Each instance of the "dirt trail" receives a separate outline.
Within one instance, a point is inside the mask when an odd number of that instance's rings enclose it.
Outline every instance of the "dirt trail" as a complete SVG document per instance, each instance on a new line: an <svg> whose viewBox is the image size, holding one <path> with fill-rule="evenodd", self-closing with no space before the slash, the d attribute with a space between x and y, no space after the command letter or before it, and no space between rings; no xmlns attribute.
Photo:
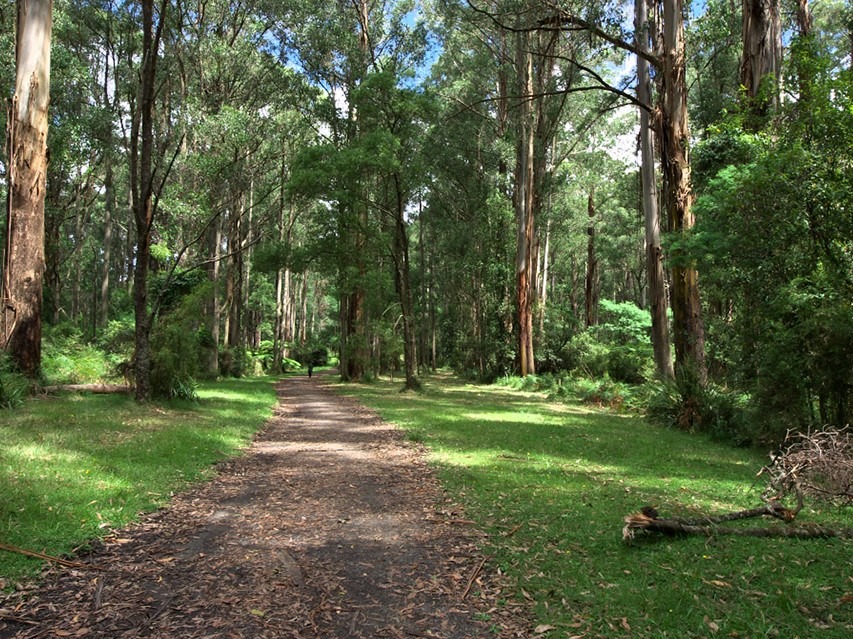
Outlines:
<svg viewBox="0 0 853 639"><path fill-rule="evenodd" d="M316 377L288 379L278 385L279 404L273 417L244 456L223 464L216 478L177 497L170 506L112 537L99 549L81 559L100 570L52 569L38 589L19 602L12 598L0 604L5 611L34 625L0 619L0 638L84 637L112 639L146 637L177 639L214 638L397 638L428 637L450 639L523 636L523 623L507 609L489 610L500 592L481 565L475 532L448 503L441 507L443 496L419 448L403 440L399 431L353 401L334 394Z"/></svg>

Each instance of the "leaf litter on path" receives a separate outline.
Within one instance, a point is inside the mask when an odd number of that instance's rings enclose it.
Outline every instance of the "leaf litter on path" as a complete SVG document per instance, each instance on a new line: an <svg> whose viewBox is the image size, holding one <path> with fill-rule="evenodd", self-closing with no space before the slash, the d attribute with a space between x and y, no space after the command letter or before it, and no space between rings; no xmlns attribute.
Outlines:
<svg viewBox="0 0 853 639"><path fill-rule="evenodd" d="M292 378L278 383L279 403L274 415L243 456L220 463L216 477L176 497L170 505L98 544L79 560L100 568L96 571L49 566L38 588L0 598L0 610L15 612L0 619L0 639L39 639L53 637L198 639L207 638L282 639L421 637L446 639L513 638L528 636L527 605L496 602L503 597L499 574L489 568L477 546L483 536L460 515L460 507L447 501L418 444L407 442L399 431L353 400L336 395L318 379Z"/></svg>

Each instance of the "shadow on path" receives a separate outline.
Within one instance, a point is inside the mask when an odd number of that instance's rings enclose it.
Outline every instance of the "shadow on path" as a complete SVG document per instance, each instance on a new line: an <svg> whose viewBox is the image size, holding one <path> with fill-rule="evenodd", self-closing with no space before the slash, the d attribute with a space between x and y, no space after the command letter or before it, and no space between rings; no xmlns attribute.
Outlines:
<svg viewBox="0 0 853 639"><path fill-rule="evenodd" d="M14 615L35 625L0 620L0 638L82 637L99 638L318 638L429 637L451 639L524 636L516 629L524 626L509 608L486 624L475 620L476 613L491 608L500 591L479 570L482 560L476 548L477 533L459 522L452 505L441 506L443 495L419 448L403 440L401 433L352 400L337 396L318 379L292 378L278 384L279 403L274 415L245 455L222 464L216 478L176 497L171 505L109 539L84 559L95 570L51 569L39 589L15 606Z"/></svg>

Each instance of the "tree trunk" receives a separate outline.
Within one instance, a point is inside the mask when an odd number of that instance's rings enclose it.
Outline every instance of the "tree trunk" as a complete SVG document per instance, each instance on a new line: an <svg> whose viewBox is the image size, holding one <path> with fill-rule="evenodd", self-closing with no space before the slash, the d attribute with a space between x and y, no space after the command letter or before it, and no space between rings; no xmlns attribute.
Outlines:
<svg viewBox="0 0 853 639"><path fill-rule="evenodd" d="M539 325L540 335L544 334L545 326L545 317L548 298L548 287L550 252L551 222L549 218L546 223L544 252L543 257L543 263L541 273L541 280L539 298Z"/></svg>
<svg viewBox="0 0 853 639"><path fill-rule="evenodd" d="M112 227L115 208L115 193L113 177L112 156L109 152L106 158L106 169L104 181L105 199L103 254L103 267L100 285L100 315L98 324L102 328L106 327L109 317L110 267L112 239L113 231Z"/></svg>
<svg viewBox="0 0 853 639"><path fill-rule="evenodd" d="M308 271L306 270L301 275L302 283L300 300L301 306L299 322L299 335L298 339L300 347L304 347L308 338L307 323L308 325L308 304L309 282Z"/></svg>
<svg viewBox="0 0 853 639"><path fill-rule="evenodd" d="M133 196L136 231L136 245L134 277L135 349L135 377L137 402L150 400L152 392L150 375L151 369L150 334L153 319L148 307L148 278L152 230L154 218L154 177L153 173L154 145L153 132L156 68L162 22L165 18L165 1L160 8L159 23L155 30L153 0L142 0L143 26L143 42L138 115L132 123L131 148L131 185Z"/></svg>
<svg viewBox="0 0 853 639"><path fill-rule="evenodd" d="M516 259L516 304L518 328L518 349L519 375L524 376L535 373L533 342L533 296L531 276L532 243L535 231L534 206L535 189L534 154L535 126L531 98L523 98L518 108L519 126L516 156L515 194L514 194L517 228ZM516 64L519 75L520 96L533 96L533 57L529 33L519 32L517 40Z"/></svg>
<svg viewBox="0 0 853 639"><path fill-rule="evenodd" d="M746 89L750 112L756 116L764 116L778 107L782 55L781 24L779 0L742 0L742 31L743 53L741 65L741 85ZM772 81L772 85L768 85L768 80Z"/></svg>
<svg viewBox="0 0 853 639"><path fill-rule="evenodd" d="M659 74L662 82L660 135L665 192L664 197L670 231L677 241L683 240L694 224L692 209L693 200L688 153L689 137L685 49L683 26L683 0L664 0L663 56L663 73ZM676 359L675 364L676 372L695 367L701 382L706 380L704 348L704 331L699 294L698 275L694 265L689 262L682 249L677 246L671 251L673 327Z"/></svg>
<svg viewBox="0 0 853 639"><path fill-rule="evenodd" d="M585 286L585 326L589 328L598 324L598 311L600 292L600 281L598 263L595 248L595 217L594 188L592 188L588 197L588 222L587 231L588 239L587 264Z"/></svg>
<svg viewBox="0 0 853 639"><path fill-rule="evenodd" d="M812 73L808 63L801 58L806 53L801 51L799 58L795 60L797 78L798 82L799 100L798 104L800 108L807 107L811 99L812 87ZM800 39L808 39L812 32L812 16L808 2L808 0L797 0L796 17L797 31ZM851 28L853 28L853 21L851 21Z"/></svg>
<svg viewBox="0 0 853 639"><path fill-rule="evenodd" d="M9 151L7 216L0 301L0 348L5 349L24 375L36 376L41 364L42 294L44 267L44 202L46 185L48 117L50 69L50 49L53 0L18 0L15 92L9 109L7 146Z"/></svg>
<svg viewBox="0 0 853 639"><path fill-rule="evenodd" d="M229 250L230 254L228 268L226 293L227 297L227 309L228 313L226 338L228 347L233 350L243 347L241 340L242 332L243 264L242 244L243 232L243 215L244 211L243 194L235 196L232 225L229 235ZM231 370L232 374L237 371Z"/></svg>
<svg viewBox="0 0 853 639"><path fill-rule="evenodd" d="M416 336L409 266L409 257L407 227L405 217L405 203L399 177L396 173L393 177L396 197L394 246L395 281L399 297L402 317L404 349L405 381L404 390L417 390L420 385L417 379L416 344Z"/></svg>
<svg viewBox="0 0 853 639"><path fill-rule="evenodd" d="M640 134L642 201L644 219L648 286L648 299L652 323L652 341L656 370L662 378L672 378L674 373L671 355L668 321L666 311L667 307L666 290L660 236L660 220L655 169L654 148L649 113L646 109L640 108ZM646 53L649 47L648 20L646 0L635 0L635 30L637 47ZM649 63L641 56L637 56L637 98L643 104L651 106Z"/></svg>
<svg viewBox="0 0 853 639"><path fill-rule="evenodd" d="M220 286L219 281L221 250L221 216L219 216L214 224L209 228L207 244L211 261L207 264L207 275L212 287L211 297L207 305L206 321L209 334L209 341L205 349L205 367L207 376L214 378L219 375L219 352L221 311L220 304Z"/></svg>

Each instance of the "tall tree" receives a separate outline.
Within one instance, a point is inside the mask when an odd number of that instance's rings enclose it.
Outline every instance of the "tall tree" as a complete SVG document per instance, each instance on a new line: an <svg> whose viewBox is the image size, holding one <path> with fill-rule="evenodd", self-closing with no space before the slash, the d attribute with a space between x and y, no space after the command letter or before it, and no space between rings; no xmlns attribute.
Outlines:
<svg viewBox="0 0 853 639"><path fill-rule="evenodd" d="M676 359L675 363L676 371L695 368L699 379L704 383L707 373L705 362L705 335L699 291L698 270L683 249L683 241L694 225L693 203L694 195L691 184L689 151L690 135L688 116L683 0L663 0L663 23L660 53L661 67L657 76L660 84L660 117L661 161L664 179L664 200L670 232L675 240L671 253L673 326Z"/></svg>
<svg viewBox="0 0 853 639"><path fill-rule="evenodd" d="M648 297L652 323L652 342L657 373L665 379L673 376L667 312L666 285L664 274L660 233L660 224L653 138L653 131L650 123L651 99L651 87L648 60L643 56L637 55L637 98L640 103L640 137L642 200L643 215L645 223L646 268L648 283ZM649 53L649 36L648 9L646 0L635 0L635 43L640 52Z"/></svg>
<svg viewBox="0 0 853 639"><path fill-rule="evenodd" d="M136 400L141 401L149 400L152 394L151 379L151 356L150 337L153 319L149 308L148 291L148 278L151 255L152 233L157 203L155 197L157 189L155 181L154 113L155 109L157 68L161 38L166 18L167 0L163 0L155 17L153 0L142 0L142 57L139 78L138 109L134 115L130 143L130 177L136 233L136 244L134 274L135 364Z"/></svg>
<svg viewBox="0 0 853 639"><path fill-rule="evenodd" d="M47 164L48 109L50 98L50 53L53 7L53 0L17 0L16 58L16 81L7 124L7 144L10 156L7 172L8 198L2 280L0 289L0 347L8 351L23 373L31 376L37 374L41 362L42 288L44 265L44 210Z"/></svg>
<svg viewBox="0 0 853 639"><path fill-rule="evenodd" d="M782 31L780 9L780 0L742 0L742 37L743 51L741 65L741 85L745 88L749 111L754 115L761 117L778 108L780 83L782 75Z"/></svg>

